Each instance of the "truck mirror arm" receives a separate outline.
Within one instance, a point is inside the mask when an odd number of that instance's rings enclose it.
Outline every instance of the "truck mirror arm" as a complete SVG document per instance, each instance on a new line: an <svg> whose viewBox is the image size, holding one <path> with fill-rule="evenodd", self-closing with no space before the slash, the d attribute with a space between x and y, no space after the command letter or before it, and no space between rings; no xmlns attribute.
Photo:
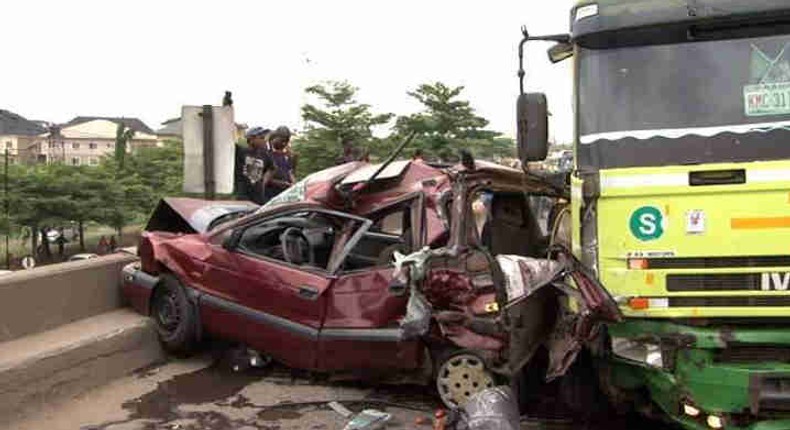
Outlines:
<svg viewBox="0 0 790 430"><path fill-rule="evenodd" d="M560 34L541 36L530 36L526 26L521 26L522 38L519 44L518 54L519 56L519 68L518 73L520 89L520 94L524 94L524 79L525 75L523 55L524 45L529 41L550 41L567 44L570 43L571 38L569 34Z"/></svg>

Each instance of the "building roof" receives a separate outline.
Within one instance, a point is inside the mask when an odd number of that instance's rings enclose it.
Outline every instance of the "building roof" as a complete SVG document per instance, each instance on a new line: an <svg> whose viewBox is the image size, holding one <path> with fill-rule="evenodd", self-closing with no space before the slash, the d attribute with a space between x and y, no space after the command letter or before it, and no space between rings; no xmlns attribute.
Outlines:
<svg viewBox="0 0 790 430"><path fill-rule="evenodd" d="M68 127L96 120L105 120L113 122L117 124L121 123L135 132L139 132L147 134L154 134L156 133L141 120L137 118L128 118L122 117L118 118L110 117L102 117L78 116L62 126L64 127Z"/></svg>
<svg viewBox="0 0 790 430"><path fill-rule="evenodd" d="M19 135L32 136L42 134L47 132L46 128L43 127L35 122L26 119L19 115L9 111L0 109L0 135Z"/></svg>

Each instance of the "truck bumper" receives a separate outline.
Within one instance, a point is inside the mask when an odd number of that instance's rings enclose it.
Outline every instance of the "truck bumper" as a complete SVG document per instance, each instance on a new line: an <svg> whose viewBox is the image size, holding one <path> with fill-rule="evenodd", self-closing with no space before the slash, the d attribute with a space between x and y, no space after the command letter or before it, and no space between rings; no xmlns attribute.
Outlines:
<svg viewBox="0 0 790 430"><path fill-rule="evenodd" d="M790 329L743 327L714 328L685 326L667 321L645 320L628 320L623 323L610 326L609 333L612 338L635 340L660 346L662 358L658 367L654 359L652 365L620 357L615 353L609 361L611 381L614 385L629 391L641 388L648 392L651 400L661 408L664 413L687 429L707 429L711 428L765 430L790 429Z"/></svg>

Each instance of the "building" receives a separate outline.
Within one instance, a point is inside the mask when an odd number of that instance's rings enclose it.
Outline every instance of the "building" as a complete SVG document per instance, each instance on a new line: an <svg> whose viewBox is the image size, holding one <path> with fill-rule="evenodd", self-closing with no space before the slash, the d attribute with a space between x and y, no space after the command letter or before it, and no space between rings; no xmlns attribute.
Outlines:
<svg viewBox="0 0 790 430"><path fill-rule="evenodd" d="M70 165L97 165L101 157L114 154L117 131L120 123L135 132L127 147L127 151L131 152L138 148L157 146L157 140L156 133L140 120L136 118L85 117L77 117L62 125L51 127L44 140L39 147L36 159L39 162L63 162Z"/></svg>
<svg viewBox="0 0 790 430"><path fill-rule="evenodd" d="M169 119L161 123L162 127L155 132L160 143L169 140L182 140L182 122L180 117ZM248 125L241 123L236 123L236 128L234 133L234 137L236 141L244 138Z"/></svg>
<svg viewBox="0 0 790 430"><path fill-rule="evenodd" d="M47 129L39 122L28 120L21 116L12 112L0 109L0 154L7 150L9 155L9 163L16 163L31 156L31 148L35 148L45 139L44 135L47 133Z"/></svg>

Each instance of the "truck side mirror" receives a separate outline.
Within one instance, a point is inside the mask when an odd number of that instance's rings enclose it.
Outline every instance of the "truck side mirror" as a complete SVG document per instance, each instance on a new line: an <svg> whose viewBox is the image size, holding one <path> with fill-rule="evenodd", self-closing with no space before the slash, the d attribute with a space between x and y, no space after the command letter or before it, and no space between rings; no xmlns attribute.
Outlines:
<svg viewBox="0 0 790 430"><path fill-rule="evenodd" d="M548 153L548 113L546 97L544 93L524 93L519 96L517 102L517 142L519 159L524 167L529 162L545 160Z"/></svg>

